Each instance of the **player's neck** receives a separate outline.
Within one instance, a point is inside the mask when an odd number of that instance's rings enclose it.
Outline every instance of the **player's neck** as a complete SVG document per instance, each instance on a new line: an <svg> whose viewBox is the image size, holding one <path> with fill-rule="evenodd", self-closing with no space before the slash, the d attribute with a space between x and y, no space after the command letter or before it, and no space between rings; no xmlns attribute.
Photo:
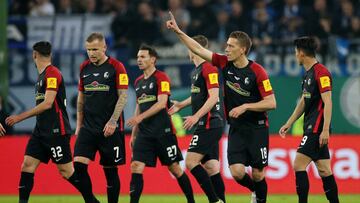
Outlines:
<svg viewBox="0 0 360 203"><path fill-rule="evenodd" d="M40 61L36 63L36 66L39 74L41 74L46 68L47 67L52 64L51 63L50 61Z"/></svg>
<svg viewBox="0 0 360 203"><path fill-rule="evenodd" d="M199 57L194 57L193 60L194 63L197 68L200 64L201 64L205 62L205 60Z"/></svg>
<svg viewBox="0 0 360 203"><path fill-rule="evenodd" d="M105 63L105 60L106 62L109 57L105 55L97 64L94 65L98 66L103 65L101 64Z"/></svg>
<svg viewBox="0 0 360 203"><path fill-rule="evenodd" d="M144 70L144 78L146 79L150 77L156 70L156 67L154 66L152 67L150 67Z"/></svg>
<svg viewBox="0 0 360 203"><path fill-rule="evenodd" d="M304 60L303 65L306 71L310 70L314 65L315 64L319 62L315 59L317 58L308 58Z"/></svg>
<svg viewBox="0 0 360 203"><path fill-rule="evenodd" d="M233 62L234 66L237 68L244 68L248 65L249 61L246 56L240 56L238 59Z"/></svg>

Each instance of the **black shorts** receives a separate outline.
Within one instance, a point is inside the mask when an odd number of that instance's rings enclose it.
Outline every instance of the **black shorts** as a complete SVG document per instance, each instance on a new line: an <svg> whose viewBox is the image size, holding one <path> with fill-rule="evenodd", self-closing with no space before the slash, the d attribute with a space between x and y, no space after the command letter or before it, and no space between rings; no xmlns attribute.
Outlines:
<svg viewBox="0 0 360 203"><path fill-rule="evenodd" d="M319 138L320 134L316 134L310 133L308 134L304 134L300 144L299 145L297 152L298 152L305 155L309 157L314 161L320 160L323 159L330 159L329 148L328 150L328 145L326 145L320 148L319 143Z"/></svg>
<svg viewBox="0 0 360 203"><path fill-rule="evenodd" d="M94 161L95 157L97 151L99 151L100 157L100 164L104 166L112 166L121 165L125 164L125 138L124 133L116 129L113 135L106 137L104 136L103 132L95 132L90 129L84 127L81 128L77 139L75 145L74 156L82 156L90 159Z"/></svg>
<svg viewBox="0 0 360 203"><path fill-rule="evenodd" d="M149 167L155 167L156 165L157 157L159 157L161 164L169 166L173 163L183 160L182 154L177 142L176 136L173 134L166 134L159 136L145 136L139 133L136 138L134 143L132 161L139 161L145 163Z"/></svg>
<svg viewBox="0 0 360 203"><path fill-rule="evenodd" d="M201 164L213 159L218 160L219 160L219 140L220 140L223 133L223 128L221 127L222 128L207 129L195 130L189 145L188 152L195 152L204 155L203 159L201 160Z"/></svg>
<svg viewBox="0 0 360 203"><path fill-rule="evenodd" d="M268 164L269 135L269 128L253 128L241 129L230 127L228 139L228 161L229 165L240 163L246 166L251 166L251 167L260 169L266 167Z"/></svg>
<svg viewBox="0 0 360 203"><path fill-rule="evenodd" d="M27 155L37 159L44 163L48 163L51 158L53 163L58 164L64 164L68 163L72 161L72 157L70 145L70 135L66 135L42 136L32 135L29 140L26 148L25 155Z"/></svg>

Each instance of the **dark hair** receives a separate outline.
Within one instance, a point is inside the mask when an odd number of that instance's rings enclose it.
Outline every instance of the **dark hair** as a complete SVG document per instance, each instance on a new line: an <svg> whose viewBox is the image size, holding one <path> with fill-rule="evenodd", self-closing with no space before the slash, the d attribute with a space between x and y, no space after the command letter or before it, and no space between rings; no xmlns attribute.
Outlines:
<svg viewBox="0 0 360 203"><path fill-rule="evenodd" d="M101 41L105 39L104 35L103 34L98 32L93 32L95 33L91 33L87 38L86 41L89 42L94 42L92 41L97 40Z"/></svg>
<svg viewBox="0 0 360 203"><path fill-rule="evenodd" d="M33 50L38 52L39 54L43 56L48 57L51 55L51 49L52 47L50 42L46 41L38 41L40 42L36 42L33 46Z"/></svg>
<svg viewBox="0 0 360 203"><path fill-rule="evenodd" d="M252 42L249 36L245 32L239 31L234 31L230 33L229 38L233 38L237 39L241 46L244 46L246 49L245 54L248 54L252 45Z"/></svg>
<svg viewBox="0 0 360 203"><path fill-rule="evenodd" d="M139 49L140 50L146 50L148 51L150 56L153 57L155 57L157 59L159 57L158 54L155 49L151 46L146 44L142 44Z"/></svg>
<svg viewBox="0 0 360 203"><path fill-rule="evenodd" d="M294 44L297 49L303 51L306 56L315 57L316 51L318 47L318 43L316 39L314 37L304 36L305 37L300 37L294 40Z"/></svg>
<svg viewBox="0 0 360 203"><path fill-rule="evenodd" d="M193 36L192 39L193 39L201 45L202 47L207 48L208 48L208 39L203 35L195 35L197 36Z"/></svg>

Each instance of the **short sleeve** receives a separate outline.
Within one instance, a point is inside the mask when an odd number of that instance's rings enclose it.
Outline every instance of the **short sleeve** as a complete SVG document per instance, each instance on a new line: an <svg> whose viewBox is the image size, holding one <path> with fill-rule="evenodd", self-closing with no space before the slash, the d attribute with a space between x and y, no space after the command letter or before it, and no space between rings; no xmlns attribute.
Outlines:
<svg viewBox="0 0 360 203"><path fill-rule="evenodd" d="M219 86L219 80L218 69L214 66L208 63L204 63L206 64L203 64L202 76L204 77L206 84L207 89L216 88L220 87Z"/></svg>
<svg viewBox="0 0 360 203"><path fill-rule="evenodd" d="M119 89L128 89L129 80L128 77L127 73L125 69L125 68L121 62L119 62L114 66L116 70L116 88Z"/></svg>
<svg viewBox="0 0 360 203"><path fill-rule="evenodd" d="M323 93L327 91L331 91L332 89L332 80L330 72L325 68L323 67L319 68L316 71L316 75L315 75L319 90L320 93Z"/></svg>
<svg viewBox="0 0 360 203"><path fill-rule="evenodd" d="M165 94L170 95L170 80L168 76L164 73L160 72L157 72L156 75L158 91L157 93L158 95L163 94Z"/></svg>
<svg viewBox="0 0 360 203"><path fill-rule="evenodd" d="M228 62L227 56L218 54L217 53L213 53L212 58L212 65L222 68L224 68Z"/></svg>
<svg viewBox="0 0 360 203"><path fill-rule="evenodd" d="M262 98L263 98L272 94L273 94L273 90L268 76L264 68L258 65L258 64L254 64L253 63L252 68L256 75L256 82L260 93Z"/></svg>
<svg viewBox="0 0 360 203"><path fill-rule="evenodd" d="M57 91L62 81L62 77L60 71L56 68L52 66L46 69L45 78L46 86L46 90L53 90Z"/></svg>

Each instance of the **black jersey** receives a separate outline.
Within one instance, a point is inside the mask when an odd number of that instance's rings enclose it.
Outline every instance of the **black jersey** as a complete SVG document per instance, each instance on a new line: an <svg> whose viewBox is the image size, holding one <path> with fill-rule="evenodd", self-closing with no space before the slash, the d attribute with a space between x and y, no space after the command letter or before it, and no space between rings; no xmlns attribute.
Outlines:
<svg viewBox="0 0 360 203"><path fill-rule="evenodd" d="M88 60L82 63L80 69L79 91L82 91L84 95L84 127L94 130L98 132L102 132L104 127L111 117L114 111L118 98L117 89L128 89L128 77L125 68L122 63L111 57L109 57L104 63L98 66L95 65ZM124 119L123 111L118 121L119 130L123 131Z"/></svg>
<svg viewBox="0 0 360 203"><path fill-rule="evenodd" d="M302 89L305 103L304 116L304 133L318 133L322 132L323 124L323 118L324 104L321 97L321 93L332 90L332 78L330 73L325 66L317 62L312 68L307 71L303 79L302 84Z"/></svg>
<svg viewBox="0 0 360 203"><path fill-rule="evenodd" d="M271 83L265 70L262 66L253 61L249 61L248 65L243 68L236 68L232 62L228 61L226 56L214 53L212 57L212 64L222 68L223 78L224 78L225 102L225 108L227 114L234 108L247 103L253 103L261 101L266 96L273 94ZM250 127L268 127L267 113L265 112L247 111L237 118L227 117L230 124L237 128Z"/></svg>
<svg viewBox="0 0 360 203"><path fill-rule="evenodd" d="M162 94L170 95L170 81L167 75L163 71L156 70L149 78L145 79L143 75L137 78L135 82L135 87L137 102L139 109L140 113L144 112L153 106L158 100L158 96ZM167 108L163 109L154 115L150 117L143 120L139 125L139 130L142 135L151 136L157 136L166 134L170 134L174 133L173 127L169 113L168 115L169 102L168 98Z"/></svg>
<svg viewBox="0 0 360 203"><path fill-rule="evenodd" d="M36 125L34 130L34 134L41 136L62 135L66 135L71 134L71 127L69 122L68 115L66 109L66 93L64 81L61 73L58 68L52 65L48 65L45 69L38 77L37 82L35 86L35 91L36 105L38 105L45 100L45 94L47 90L55 91L57 92L56 97L53 104L51 108L47 110L36 116Z"/></svg>
<svg viewBox="0 0 360 203"><path fill-rule="evenodd" d="M208 89L215 88L219 88L219 99L215 106L206 114L200 118L197 124L197 129L207 129L223 127L224 125L224 113L222 91L222 87L219 87L218 74L218 69L207 62L204 62L195 69L192 74L191 79L192 84L191 87L191 100L192 114L195 114L205 103L209 97Z"/></svg>

